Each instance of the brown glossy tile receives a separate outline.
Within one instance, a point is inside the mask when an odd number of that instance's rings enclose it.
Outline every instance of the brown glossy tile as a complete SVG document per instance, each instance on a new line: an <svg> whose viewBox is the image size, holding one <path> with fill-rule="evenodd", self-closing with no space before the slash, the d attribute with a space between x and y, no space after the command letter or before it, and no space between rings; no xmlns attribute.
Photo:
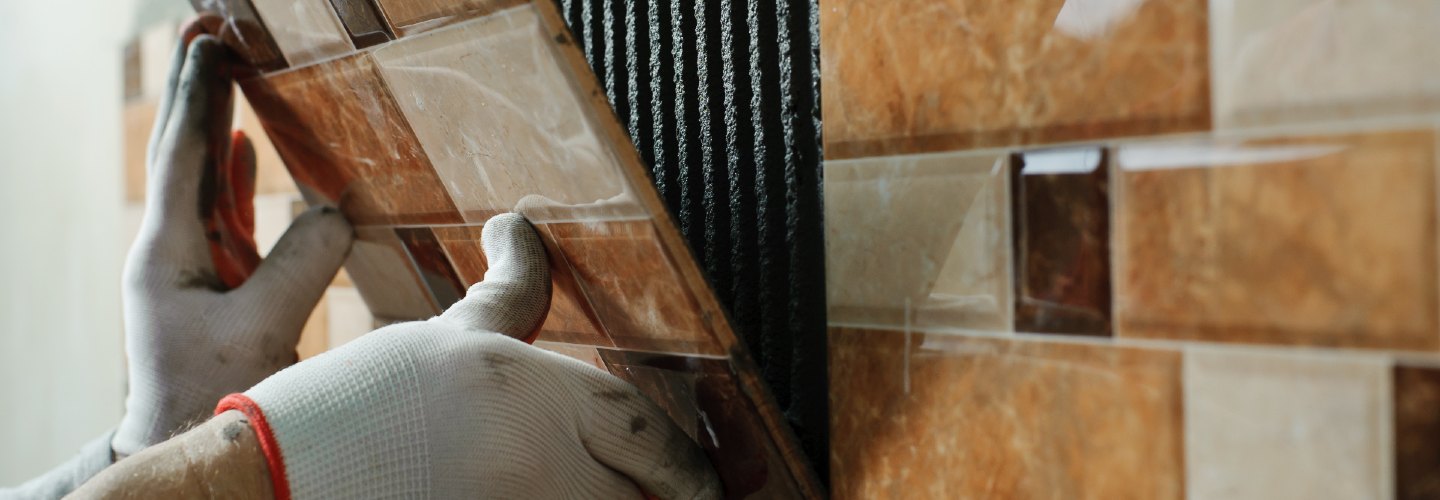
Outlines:
<svg viewBox="0 0 1440 500"><path fill-rule="evenodd" d="M633 384L665 410L679 427L704 448L721 479L726 498L801 498L801 491L786 472L786 463L741 387L727 360L722 358L704 358L640 353L599 348L599 353L611 373Z"/></svg>
<svg viewBox="0 0 1440 500"><path fill-rule="evenodd" d="M393 229L376 227L361 227L356 229L356 239L345 265L346 271L355 285L372 315L376 317L397 320L412 320L429 318L440 313L441 309L432 300L422 280L417 274L404 245Z"/></svg>
<svg viewBox="0 0 1440 500"><path fill-rule="evenodd" d="M1219 0L1211 2L1215 93L1215 117L1217 126L1246 126L1313 121L1346 120L1391 115L1409 115L1440 111L1440 60L1433 49L1440 45L1440 31L1432 28L1440 15L1440 3L1424 0L1340 1L1306 0L1245 1Z"/></svg>
<svg viewBox="0 0 1440 500"><path fill-rule="evenodd" d="M537 222L645 217L645 213L624 176L615 148L631 148L627 142L607 142L596 121L611 118L586 102L557 52L556 36L565 29L548 26L533 7L512 9L384 46L373 55L421 145L467 221L481 224L496 212L517 211Z"/></svg>
<svg viewBox="0 0 1440 500"><path fill-rule="evenodd" d="M540 225L554 243L552 250L564 258L593 310L616 347L626 349L693 354L726 354L726 350L713 334L712 318L702 313L692 292L687 288L670 257L660 245L650 221L623 221L596 223L554 223Z"/></svg>
<svg viewBox="0 0 1440 500"><path fill-rule="evenodd" d="M220 15L225 21L220 37L223 42L239 54L242 59L261 72L275 71L287 67L287 62L271 35L265 23L257 13L250 0L189 0L191 4L197 12L208 12Z"/></svg>
<svg viewBox="0 0 1440 500"><path fill-rule="evenodd" d="M462 220L446 190L391 97L368 55L363 53L245 81L242 88L297 183L341 208L353 224L395 224L452 223Z"/></svg>
<svg viewBox="0 0 1440 500"><path fill-rule="evenodd" d="M1381 499L1389 497L1387 473L1390 469L1388 446L1388 369L1383 359L1363 357L1344 359L1286 353L1197 350L1184 353L1185 454L1187 499L1197 500L1219 499L1232 500L1291 498L1318 499Z"/></svg>
<svg viewBox="0 0 1440 500"><path fill-rule="evenodd" d="M1014 154L1011 175L1015 284L1015 330L1025 332L1109 336L1111 331L1110 197L1107 152L1098 146L1034 151Z"/></svg>
<svg viewBox="0 0 1440 500"><path fill-rule="evenodd" d="M1120 336L1230 342L1428 350L1440 349L1436 257L1436 134L1428 129L1324 136L1238 140L1183 141L1133 145L1118 150L1116 176L1116 316Z"/></svg>
<svg viewBox="0 0 1440 500"><path fill-rule="evenodd" d="M831 328L830 337L831 487L835 498L1015 498L1180 499L1185 491L1180 355L1172 351L874 330Z"/></svg>
<svg viewBox="0 0 1440 500"><path fill-rule="evenodd" d="M428 228L396 228L395 232L404 246L421 280L433 300L441 310L445 310L465 296L467 288L461 281L451 264L444 249L434 233Z"/></svg>
<svg viewBox="0 0 1440 500"><path fill-rule="evenodd" d="M384 43L394 39L394 34L373 0L329 0L349 36L354 48L364 48Z"/></svg>
<svg viewBox="0 0 1440 500"><path fill-rule="evenodd" d="M1392 373L1393 380L1395 468L1395 498L1399 500L1416 500L1440 498L1440 439L1440 369L1433 367L1395 366Z"/></svg>
<svg viewBox="0 0 1440 500"><path fill-rule="evenodd" d="M824 163L828 322L836 323L892 326L928 326L1010 331L1011 305L1008 181L1004 156L997 154L942 154L900 156L831 161Z"/></svg>
<svg viewBox="0 0 1440 500"><path fill-rule="evenodd" d="M142 203L145 198L147 177L146 173L148 145L153 129L159 101L152 99L138 99L126 103L122 111L123 123L122 137L123 135L124 201L132 203Z"/></svg>
<svg viewBox="0 0 1440 500"><path fill-rule="evenodd" d="M378 0L378 4L399 36L410 36L475 17L486 15L504 9L528 3L528 0Z"/></svg>
<svg viewBox="0 0 1440 500"><path fill-rule="evenodd" d="M924 3L878 0L821 0L819 7L826 159L1064 141L1206 129L1209 123L1207 6L1205 0L1164 0L1086 3L1060 0L1028 0L1000 3L969 0Z"/></svg>
<svg viewBox="0 0 1440 500"><path fill-rule="evenodd" d="M590 309L563 256L556 251L552 242L546 242L551 265L552 287L551 307L538 339L546 341L573 344L608 346L614 345L604 333L599 321ZM432 228L448 256L465 288L483 280L485 272L488 268L482 246L482 226L446 226ZM548 234L541 230L542 237Z"/></svg>
<svg viewBox="0 0 1440 500"><path fill-rule="evenodd" d="M292 67L298 67L352 52L354 47L329 0L252 0L255 9L264 21L277 46Z"/></svg>

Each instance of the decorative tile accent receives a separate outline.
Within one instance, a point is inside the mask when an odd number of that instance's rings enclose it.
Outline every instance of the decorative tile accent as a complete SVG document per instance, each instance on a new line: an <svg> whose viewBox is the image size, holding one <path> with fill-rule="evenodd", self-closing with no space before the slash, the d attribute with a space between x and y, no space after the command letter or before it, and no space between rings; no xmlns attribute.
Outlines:
<svg viewBox="0 0 1440 500"><path fill-rule="evenodd" d="M596 114L579 96L554 47L557 37L542 26L535 9L513 9L416 37L406 38L377 50L374 57L419 140L467 221L480 224L497 212L519 211L535 222L645 217L646 213L630 190L613 149L603 142L595 124Z"/></svg>
<svg viewBox="0 0 1440 500"><path fill-rule="evenodd" d="M904 497L951 498L1117 498L1180 499L1184 490L1180 355L1171 351L833 327L830 332L831 487L836 499Z"/></svg>
<svg viewBox="0 0 1440 500"><path fill-rule="evenodd" d="M1028 332L1108 336L1111 330L1110 211L1107 153L1104 149L1091 147L1043 150L1014 154L1011 180L1015 274L1015 327L1017 331Z"/></svg>
<svg viewBox="0 0 1440 500"><path fill-rule="evenodd" d="M1390 0L1359 2L1312 0L1283 0L1275 1L1215 0L1210 2L1214 56L1215 116L1218 126L1249 126L1290 122L1340 120L1434 112L1440 109L1440 59L1434 56L1434 48L1440 45L1440 31L1431 28L1440 16L1440 3L1421 0Z"/></svg>
<svg viewBox="0 0 1440 500"><path fill-rule="evenodd" d="M1393 372L1394 428L1396 500L1419 500L1440 498L1440 435L1440 370L1433 367L1395 366Z"/></svg>
<svg viewBox="0 0 1440 500"><path fill-rule="evenodd" d="M1440 348L1436 255L1436 134L1430 129L1289 138L1160 142L1122 147L1117 156L1116 262L1118 330L1121 336L1231 342L1427 350Z"/></svg>
<svg viewBox="0 0 1440 500"><path fill-rule="evenodd" d="M378 0L378 4L394 29L400 36L409 36L471 18L485 15L508 8L526 4L527 0Z"/></svg>
<svg viewBox="0 0 1440 500"><path fill-rule="evenodd" d="M1000 3L969 0L924 3L871 0L821 0L819 5L825 153L828 159L1051 142L1208 129L1209 122L1207 3L1203 0L1166 0L1102 2L1031 0Z"/></svg>
<svg viewBox="0 0 1440 500"><path fill-rule="evenodd" d="M1195 350L1185 353L1186 497L1193 500L1222 499L1232 500L1285 498L1326 499L1388 499L1389 441L1389 371L1384 360L1365 358L1340 359L1281 354Z"/></svg>
<svg viewBox="0 0 1440 500"><path fill-rule="evenodd" d="M801 498L800 490L785 471L785 461L745 396L738 380L726 359L703 358L641 353L600 348L599 353L611 372L636 386L667 412L677 425L704 448L722 481L726 499L755 498Z"/></svg>
<svg viewBox="0 0 1440 500"><path fill-rule="evenodd" d="M995 154L942 154L826 161L824 165L828 316L830 322L900 327L911 325L1010 331L1011 305L1008 181L1002 156Z"/></svg>
<svg viewBox="0 0 1440 500"><path fill-rule="evenodd" d="M252 0L256 11L265 22L276 44L291 66L298 67L351 52L354 47L329 0Z"/></svg>
<svg viewBox="0 0 1440 500"><path fill-rule="evenodd" d="M452 223L462 221L450 197L380 78L368 54L363 53L245 81L241 84L252 106L263 119L265 128L298 183L337 204L354 224L412 223Z"/></svg>
<svg viewBox="0 0 1440 500"><path fill-rule="evenodd" d="M220 39L239 54L242 59L261 72L275 71L286 67L287 63L261 18L256 12L250 0L190 0L191 4L197 12L209 12L217 14L225 20L224 28L221 32ZM161 66L168 66L168 62L161 62ZM169 57L161 60L168 61Z"/></svg>
<svg viewBox="0 0 1440 500"><path fill-rule="evenodd" d="M675 264L661 246L651 223L646 220L597 223L554 223L541 225L554 245L554 249L569 265L578 284L616 347L661 352L722 355L728 352L714 335L712 322L716 320L703 314L691 292L675 269Z"/></svg>
<svg viewBox="0 0 1440 500"><path fill-rule="evenodd" d="M392 229L359 227L356 231L356 239L345 265L346 271L356 286L373 316L390 320L408 320L425 319L438 314L442 311L431 299L415 269L403 244Z"/></svg>
<svg viewBox="0 0 1440 500"><path fill-rule="evenodd" d="M465 296L467 288L460 280L447 257L446 253L430 228L396 228L395 232L404 246L422 282L439 309L443 311Z"/></svg>
<svg viewBox="0 0 1440 500"><path fill-rule="evenodd" d="M329 0L349 35L354 47L359 48L364 48L387 42L396 38L373 0Z"/></svg>

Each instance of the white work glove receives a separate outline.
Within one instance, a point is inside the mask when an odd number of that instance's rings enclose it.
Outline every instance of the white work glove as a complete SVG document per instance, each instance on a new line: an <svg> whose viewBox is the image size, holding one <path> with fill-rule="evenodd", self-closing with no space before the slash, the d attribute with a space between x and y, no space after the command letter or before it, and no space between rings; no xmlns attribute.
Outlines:
<svg viewBox="0 0 1440 500"><path fill-rule="evenodd" d="M240 395L228 396L216 412L237 409L246 413L265 449L277 498L557 498L642 499L640 489L666 499L719 498L719 481L700 448L636 388L609 374L578 361L526 345L514 338L525 338L544 320L550 293L544 250L532 227L520 216L508 213L489 220L481 236L490 267L484 281L471 287L466 296L439 317L384 327L346 345L286 369Z"/></svg>
<svg viewBox="0 0 1440 500"><path fill-rule="evenodd" d="M228 291L218 275L210 244L219 234L207 230L206 221L217 201L228 194L219 163L227 161L253 185L254 155L243 135L232 140L237 155L230 155L232 88L227 50L213 35L199 35L187 46L178 47L169 87L158 113L148 157L148 199L140 233L129 255L122 280L129 381L125 415L110 445L118 456L130 455L165 440L192 423L207 418L221 397L251 386L296 361L295 347L304 324L342 263L353 239L353 229L334 208L315 208L300 216L242 285ZM192 26L187 38L199 30Z"/></svg>

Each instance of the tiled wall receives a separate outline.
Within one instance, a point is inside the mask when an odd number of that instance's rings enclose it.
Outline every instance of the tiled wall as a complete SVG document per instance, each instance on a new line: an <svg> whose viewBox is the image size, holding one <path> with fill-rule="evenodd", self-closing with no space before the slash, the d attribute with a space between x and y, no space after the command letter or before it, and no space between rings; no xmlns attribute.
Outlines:
<svg viewBox="0 0 1440 500"><path fill-rule="evenodd" d="M1141 0L1114 1L820 0L831 386L831 483L836 498L1306 498L1440 498L1440 271L1437 267L1437 168L1440 162L1440 30L1440 2L1432 0L1333 1Z"/></svg>

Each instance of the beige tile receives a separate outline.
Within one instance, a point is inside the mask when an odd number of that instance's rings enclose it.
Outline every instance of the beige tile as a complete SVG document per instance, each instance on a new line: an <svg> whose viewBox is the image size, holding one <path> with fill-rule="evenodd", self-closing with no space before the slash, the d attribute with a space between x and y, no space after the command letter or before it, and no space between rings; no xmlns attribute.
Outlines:
<svg viewBox="0 0 1440 500"><path fill-rule="evenodd" d="M825 162L826 282L830 322L898 326L907 324L1008 331L1011 324L1010 254L1007 179L1003 155L941 154L873 158Z"/></svg>
<svg viewBox="0 0 1440 500"><path fill-rule="evenodd" d="M132 203L140 203L144 201L146 192L148 144L152 134L158 106L158 99L146 98L129 101L125 104L122 112L123 118L123 137L124 201Z"/></svg>
<svg viewBox="0 0 1440 500"><path fill-rule="evenodd" d="M326 328L328 348L334 348L353 340L373 330L373 321L372 316L361 295L354 287L330 287L326 292L324 304L326 311L325 315L327 323Z"/></svg>
<svg viewBox="0 0 1440 500"><path fill-rule="evenodd" d="M272 37L291 67L301 66L324 59L345 54L355 49L329 0L252 0L254 7L267 26Z"/></svg>
<svg viewBox="0 0 1440 500"><path fill-rule="evenodd" d="M1389 369L1382 359L1359 357L1344 359L1283 354L1196 350L1186 352L1184 362L1187 497L1193 500L1222 499L1232 500L1289 498L1353 500L1390 498Z"/></svg>
<svg viewBox="0 0 1440 500"><path fill-rule="evenodd" d="M1381 115L1422 113L1440 110L1440 59L1433 51L1440 43L1440 30L1433 29L1440 16L1440 2L1429 0L1215 0L1210 2L1216 126L1252 125L1315 120L1338 120Z"/></svg>
<svg viewBox="0 0 1440 500"><path fill-rule="evenodd" d="M644 212L631 193L612 146L604 142L597 127L598 114L589 108L556 54L555 38L530 6L510 10L415 37L408 37L377 50L374 56L398 104L466 221L480 223L497 212L520 211L536 222L643 216Z"/></svg>

